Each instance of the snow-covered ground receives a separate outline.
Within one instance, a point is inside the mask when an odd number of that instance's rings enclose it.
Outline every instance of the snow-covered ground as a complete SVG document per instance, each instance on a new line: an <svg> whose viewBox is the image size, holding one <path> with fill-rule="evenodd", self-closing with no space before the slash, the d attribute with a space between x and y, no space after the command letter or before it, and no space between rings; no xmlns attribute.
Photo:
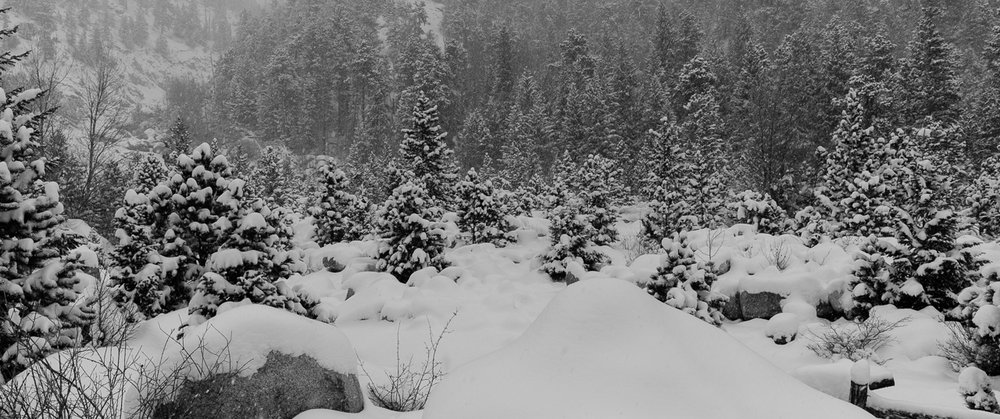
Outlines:
<svg viewBox="0 0 1000 419"><path fill-rule="evenodd" d="M299 419L484 418L626 418L659 417L862 418L870 415L836 399L847 399L852 361L823 359L807 347L811 340L832 325L816 316L815 305L837 295L851 269L850 248L828 242L809 249L789 237L779 238L754 234L742 227L691 235L694 241L717 243L702 255L728 265L728 272L720 276L719 289L731 293L741 290L767 291L787 295L782 314L771 320L728 322L718 329L653 299L634 283L645 281L659 261L659 254L640 256L630 263L621 250L606 249L614 262L600 272L587 272L580 283L567 286L538 273L538 256L548 245L546 221L522 216L518 242L502 249L489 245L458 246L446 253L452 266L441 272L429 269L416 273L406 285L386 274L367 271L374 243L339 244L320 249L306 243L307 260L315 272L288 281L321 301L321 320L336 326L328 340L348 339L360 364L362 386L385 383L399 360L423 360L429 344L444 333L437 357L447 377L433 392L425 412L395 413L370 405L360 414L325 411L303 412ZM940 354L939 344L950 336L939 312L877 307L875 315L888 321L908 320L892 333L893 341L872 356L885 365L872 367L872 379L894 378L895 386L874 391L869 404L967 418L996 417L968 410L958 392L958 375ZM147 322L129 345L154 355L163 350L168 332L183 323L187 315L177 311ZM298 341L280 350L309 354L321 332L295 328L274 333L274 339ZM220 316L200 327L239 329L239 318L254 318L251 308L230 304L222 307ZM321 270L325 258L333 258L347 267L337 274ZM769 335L796 335L788 344L778 345ZM623 234L634 234L635 222L620 224ZM781 247L784 261L775 267L775 247ZM1000 245L989 244L984 250L1000 253ZM300 229L300 241L308 237L308 229ZM329 362L349 363L341 355Z"/></svg>

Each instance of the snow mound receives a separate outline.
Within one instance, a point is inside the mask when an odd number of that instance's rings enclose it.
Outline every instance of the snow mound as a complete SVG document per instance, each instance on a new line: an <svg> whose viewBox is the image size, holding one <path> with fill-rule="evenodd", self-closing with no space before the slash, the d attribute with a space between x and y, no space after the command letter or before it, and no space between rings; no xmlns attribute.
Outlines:
<svg viewBox="0 0 1000 419"><path fill-rule="evenodd" d="M357 356L348 338L335 326L299 316L284 310L261 305L250 304L233 308L221 313L207 322L185 332L183 343L186 353L207 357L227 356L234 362L226 363L243 367L239 372L241 376L251 376L266 363L268 353L277 352L294 357L305 355L315 359L320 366L344 374L357 374ZM204 365L215 365L215 359L208 359Z"/></svg>
<svg viewBox="0 0 1000 419"><path fill-rule="evenodd" d="M814 390L782 372L720 330L656 301L636 286L615 279L596 279L577 283L559 294L520 338L503 349L451 372L435 389L424 413L424 419L557 418L727 418L762 419L786 418L843 419L872 417L860 409Z"/></svg>

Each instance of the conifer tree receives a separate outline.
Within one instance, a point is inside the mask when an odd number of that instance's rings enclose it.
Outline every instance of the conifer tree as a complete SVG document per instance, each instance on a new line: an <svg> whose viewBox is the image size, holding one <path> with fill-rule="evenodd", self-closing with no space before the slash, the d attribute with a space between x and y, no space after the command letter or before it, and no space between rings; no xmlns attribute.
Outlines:
<svg viewBox="0 0 1000 419"><path fill-rule="evenodd" d="M1000 237L1000 148L993 155L981 164L980 173L973 184L967 202L971 210L971 215L979 225L980 233L985 237L996 239Z"/></svg>
<svg viewBox="0 0 1000 419"><path fill-rule="evenodd" d="M929 117L937 121L947 123L956 122L960 116L958 106L960 98L953 47L946 41L934 22L940 14L938 7L924 7L914 38L908 48L909 56L902 71L903 79L903 98L906 121L911 124Z"/></svg>
<svg viewBox="0 0 1000 419"><path fill-rule="evenodd" d="M595 246L594 239L598 235L585 211L584 199L569 192L564 192L560 198L557 206L550 211L550 248L542 257L542 265L541 270L557 281L565 281L571 270L570 263L574 263L588 271L595 271L608 262L608 257L592 248Z"/></svg>
<svg viewBox="0 0 1000 419"><path fill-rule="evenodd" d="M271 210L260 199L249 203L243 203L241 210L241 215L227 239L209 259L189 304L189 311L192 315L187 325L197 325L215 316L220 305L229 302L249 301L255 304L261 304L284 309L305 316L309 314L308 309L315 305L301 298L279 278L286 278L296 272L302 272L299 254L291 247L290 238L293 233L280 210Z"/></svg>
<svg viewBox="0 0 1000 419"><path fill-rule="evenodd" d="M766 234L779 235L786 232L790 221L786 212L769 195L750 190L747 190L736 195L727 205L734 213L733 220L737 223L751 224L755 227L757 232Z"/></svg>
<svg viewBox="0 0 1000 419"><path fill-rule="evenodd" d="M418 97L412 113L412 128L404 130L404 138L400 147L402 162L405 166L414 176L413 180L417 183L423 184L429 199L435 200L438 204L451 202L454 184L457 179L457 168L453 159L453 153L445 141L447 134L440 126L437 106L433 105L428 97L421 93Z"/></svg>
<svg viewBox="0 0 1000 419"><path fill-rule="evenodd" d="M140 158L134 169L134 173L130 188L143 195L149 193L157 185L164 181L169 173L169 170L166 165L161 156L154 154L146 154Z"/></svg>
<svg viewBox="0 0 1000 419"><path fill-rule="evenodd" d="M264 199L270 205L288 207L294 204L295 189L290 152L286 149L276 149L268 145L262 152L259 158L252 164L252 168L249 172L246 184L248 197Z"/></svg>
<svg viewBox="0 0 1000 419"><path fill-rule="evenodd" d="M225 156L216 155L208 144L201 144L190 155L184 154L177 157L177 166L168 178L155 187L145 198L126 199L122 222L136 225L120 230L118 248L110 270L123 273L112 276L117 300L126 305L133 305L135 309L148 317L175 310L186 306L199 279L205 271L208 258L218 250L231 233L238 216L245 182L231 177L231 170ZM144 257L140 254L131 255L129 247L142 242L146 234L155 239L150 253ZM121 261L140 261L144 259L149 263L146 267L120 265ZM137 224L148 216L148 223L141 227ZM128 276L141 271L142 275Z"/></svg>
<svg viewBox="0 0 1000 419"><path fill-rule="evenodd" d="M499 247L505 246L507 242L506 234L508 230L506 217L508 212L501 192L495 189L491 180L481 180L475 169L470 169L465 179L457 184L456 189L458 221L456 221L461 231L467 234L471 243L492 243Z"/></svg>
<svg viewBox="0 0 1000 419"><path fill-rule="evenodd" d="M665 239L662 243L667 253L661 257L661 265L646 288L650 295L675 308L716 326L721 325L723 318L720 309L726 301L726 297L712 291L712 285L717 278L712 261L699 261L695 249L691 248L685 233L674 234L672 239Z"/></svg>
<svg viewBox="0 0 1000 419"><path fill-rule="evenodd" d="M147 194L152 191L142 192L136 189L129 189L126 193L123 204L115 214L114 225L116 229L115 236L119 240L109 255L109 279L117 287L112 297L120 304L134 303L129 311L134 310L146 317L151 317L161 311L158 285L160 281L158 261L160 244L158 238L154 236L154 227L152 210ZM133 315L132 321L138 320Z"/></svg>
<svg viewBox="0 0 1000 419"><path fill-rule="evenodd" d="M621 186L622 169L615 161L596 155L590 155L580 166L574 175L573 188L583 201L583 208L595 233L592 241L595 245L602 246L609 245L618 240L618 232L616 226L618 219L617 209L613 206L621 204L624 197L628 192L626 187Z"/></svg>
<svg viewBox="0 0 1000 419"><path fill-rule="evenodd" d="M179 155L187 152L191 146L191 139L188 127L183 118L178 117L170 129L167 136L164 141L164 145L165 149L164 154L170 158L174 158Z"/></svg>
<svg viewBox="0 0 1000 419"><path fill-rule="evenodd" d="M440 221L442 213L422 184L411 180L416 178L412 173L406 172L400 176L406 180L393 190L391 195L374 215L376 233L381 240L377 264L378 268L392 274L401 282L406 283L412 273L429 266L440 269L448 265L443 256L445 245L444 231Z"/></svg>
<svg viewBox="0 0 1000 419"><path fill-rule="evenodd" d="M364 220L367 210L367 203L349 192L347 175L330 161L323 163L319 171L323 184L319 201L311 211L316 223L316 242L321 246L346 241L360 240L364 235Z"/></svg>
<svg viewBox="0 0 1000 419"><path fill-rule="evenodd" d="M87 325L95 315L87 302L81 303L79 269L88 264L96 269L96 256L71 250L79 245L79 238L59 230L58 225L63 221L63 208L59 198L59 184L41 180L47 163L35 155L38 144L38 133L34 130L40 119L50 115L50 111L37 114L30 112L32 104L43 92L39 89L17 89L7 92L0 89L0 382L6 381L35 361L72 342L63 339L62 330ZM8 53L0 54L0 77L26 56ZM17 33L15 29L0 29L0 42Z"/></svg>

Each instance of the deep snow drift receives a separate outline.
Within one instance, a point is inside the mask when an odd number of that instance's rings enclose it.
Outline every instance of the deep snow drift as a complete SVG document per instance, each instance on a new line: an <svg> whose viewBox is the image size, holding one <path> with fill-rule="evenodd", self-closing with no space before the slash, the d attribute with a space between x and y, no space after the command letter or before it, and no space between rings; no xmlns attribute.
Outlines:
<svg viewBox="0 0 1000 419"><path fill-rule="evenodd" d="M427 419L554 418L742 418L751 419L800 418L829 419L872 418L866 412L817 391L792 378L716 328L656 301L642 290L623 281L611 279L592 279L573 285L558 295L521 337L503 349L457 369L435 389L423 417Z"/></svg>

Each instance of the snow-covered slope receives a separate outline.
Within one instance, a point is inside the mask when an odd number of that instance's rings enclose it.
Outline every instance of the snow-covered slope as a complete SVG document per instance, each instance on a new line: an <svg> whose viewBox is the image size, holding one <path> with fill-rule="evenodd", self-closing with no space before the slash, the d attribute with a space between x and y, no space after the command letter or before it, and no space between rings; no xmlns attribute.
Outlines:
<svg viewBox="0 0 1000 419"><path fill-rule="evenodd" d="M162 103L165 95L164 83L172 78L206 80L211 74L213 54L211 41L198 45L175 36L174 31L159 26L147 2L132 0L98 3L87 7L88 11L82 12L78 2L71 0L55 0L44 12L14 7L8 13L10 26L17 25L21 27L18 37L20 41L14 50L20 52L30 49L38 53L47 52L45 59L57 62L65 76L60 89L70 97L80 96L82 83L91 69L85 61L88 54L86 50L93 47L95 38L107 37L106 45L117 60L124 74L126 100L149 110ZM148 38L143 42L123 38L127 32L122 29L124 25L131 25L140 19L144 20ZM156 48L162 36L166 48ZM207 16L207 11L198 8L200 18ZM47 37L51 37L51 47L47 46ZM140 2L148 5L140 7Z"/></svg>
<svg viewBox="0 0 1000 419"><path fill-rule="evenodd" d="M614 279L595 279L572 285L554 299L520 339L497 352L454 371L434 390L423 419L478 418L706 418L800 418L829 419L871 418L866 412L812 389L784 373L722 331L657 301L638 288Z"/></svg>

